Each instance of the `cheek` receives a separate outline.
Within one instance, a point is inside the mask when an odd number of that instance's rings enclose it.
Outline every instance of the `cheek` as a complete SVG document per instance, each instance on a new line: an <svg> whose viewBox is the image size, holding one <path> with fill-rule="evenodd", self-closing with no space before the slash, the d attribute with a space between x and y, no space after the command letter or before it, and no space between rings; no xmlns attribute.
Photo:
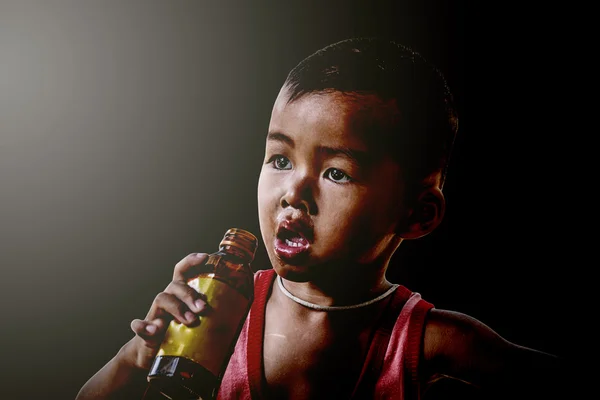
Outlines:
<svg viewBox="0 0 600 400"><path fill-rule="evenodd" d="M325 196L329 198L322 198L321 205L322 216L326 216L324 223L326 230L330 231L331 236L350 236L356 231L360 229L364 222L363 216L368 212L368 206L364 201L364 194L360 191L348 192L343 190L338 193L333 193L329 192Z"/></svg>
<svg viewBox="0 0 600 400"><path fill-rule="evenodd" d="M261 171L261 172L259 176L257 187L257 196L259 208L259 212L260 210L262 201L263 201L265 190L264 185L265 187L265 182L264 172Z"/></svg>
<svg viewBox="0 0 600 400"><path fill-rule="evenodd" d="M266 183L266 178L263 172L262 171L259 177L257 188L257 194L258 208L259 216L261 216L267 199L268 191L266 188L267 184Z"/></svg>
<svg viewBox="0 0 600 400"><path fill-rule="evenodd" d="M259 202L264 200L268 198L269 194L273 187L273 178L269 172L265 170L264 166L259 176L257 188Z"/></svg>
<svg viewBox="0 0 600 400"><path fill-rule="evenodd" d="M273 208L277 206L278 202L278 192L276 182L274 182L273 177L263 171L262 171L259 177L257 192L258 208L259 218L261 224L268 219L273 210Z"/></svg>
<svg viewBox="0 0 600 400"><path fill-rule="evenodd" d="M364 244L373 240L377 241L381 237L387 235L393 228L393 215L396 211L391 201L382 201L386 197L382 194L374 195L365 191L357 191L356 193L346 194L328 202L328 220L326 225L331 237L339 238L353 246Z"/></svg>

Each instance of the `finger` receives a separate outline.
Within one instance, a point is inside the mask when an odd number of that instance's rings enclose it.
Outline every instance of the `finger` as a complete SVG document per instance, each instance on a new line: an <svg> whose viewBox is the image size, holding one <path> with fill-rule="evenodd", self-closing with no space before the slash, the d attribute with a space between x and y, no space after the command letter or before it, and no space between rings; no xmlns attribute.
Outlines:
<svg viewBox="0 0 600 400"><path fill-rule="evenodd" d="M181 300L188 306L189 310L197 314L202 313L208 307L206 295L202 293L200 293L190 286L188 284L177 281L174 281L169 284L165 290L165 292L175 295L179 299Z"/></svg>
<svg viewBox="0 0 600 400"><path fill-rule="evenodd" d="M163 298L163 295L157 295L145 319L150 320L157 318L166 318L170 320L174 317L180 322L182 317L187 321L192 320L185 314L187 310L199 315L203 315L209 310L209 305L207 304L206 295L198 292L187 284L180 282L171 282L163 292L175 296L176 299ZM173 304L173 302L177 303L177 300L184 303L187 308L180 304ZM167 307L165 310L163 307Z"/></svg>
<svg viewBox="0 0 600 400"><path fill-rule="evenodd" d="M198 274L200 272L198 267L203 265L208 258L208 254L204 253L192 253L187 256L177 263L174 269L173 278L174 281L182 281L184 282Z"/></svg>
<svg viewBox="0 0 600 400"><path fill-rule="evenodd" d="M150 338L156 334L158 330L157 326L151 323L144 320L136 319L131 322L130 326L132 330L135 334L144 338Z"/></svg>
<svg viewBox="0 0 600 400"><path fill-rule="evenodd" d="M168 320L174 318L177 322L190 325L198 321L198 317L190 309L187 304L172 293L162 292L157 295L149 312L145 319L147 322L159 318ZM172 287L171 283L168 288Z"/></svg>
<svg viewBox="0 0 600 400"><path fill-rule="evenodd" d="M141 337L146 340L151 340L156 337L160 338L165 330L166 323L162 319L158 319L151 321L146 321L142 319L134 319L130 325L133 332L137 335Z"/></svg>
<svg viewBox="0 0 600 400"><path fill-rule="evenodd" d="M139 319L136 319L131 322L130 326L133 332L137 335L144 339L149 344L157 344L161 342L167 325L165 321L161 319L157 319L150 321L143 320Z"/></svg>

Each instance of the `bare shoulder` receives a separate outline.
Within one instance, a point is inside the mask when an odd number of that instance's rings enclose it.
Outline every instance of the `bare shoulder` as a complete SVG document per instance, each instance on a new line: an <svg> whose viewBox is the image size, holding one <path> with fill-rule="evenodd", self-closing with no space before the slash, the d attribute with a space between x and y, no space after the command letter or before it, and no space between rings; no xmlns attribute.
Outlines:
<svg viewBox="0 0 600 400"><path fill-rule="evenodd" d="M524 385L532 388L550 384L564 372L559 358L550 354L513 343L505 339L490 327L475 318L462 313L434 308L430 311L425 328L423 350L424 367L423 372L428 377L443 375L473 384L478 387L503 388L519 387Z"/></svg>
<svg viewBox="0 0 600 400"><path fill-rule="evenodd" d="M478 353L479 347L484 346L490 351L502 352L508 350L515 345L504 339L491 328L480 321L468 315L454 311L435 309L430 310L425 329L423 356L427 360L438 360L450 357L458 361L466 356L469 360Z"/></svg>

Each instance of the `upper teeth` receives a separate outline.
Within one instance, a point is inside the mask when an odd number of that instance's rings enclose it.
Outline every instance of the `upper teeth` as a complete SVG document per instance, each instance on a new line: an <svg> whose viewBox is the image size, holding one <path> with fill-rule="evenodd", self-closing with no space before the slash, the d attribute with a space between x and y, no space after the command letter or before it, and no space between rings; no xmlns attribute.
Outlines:
<svg viewBox="0 0 600 400"><path fill-rule="evenodd" d="M301 244L299 243L293 242L287 239L285 239L285 241L288 246L297 247L301 247Z"/></svg>

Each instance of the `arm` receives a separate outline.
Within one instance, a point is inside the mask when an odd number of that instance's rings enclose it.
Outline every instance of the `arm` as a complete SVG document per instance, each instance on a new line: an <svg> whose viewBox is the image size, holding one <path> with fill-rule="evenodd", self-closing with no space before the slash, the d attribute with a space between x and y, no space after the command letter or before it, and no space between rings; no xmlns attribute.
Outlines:
<svg viewBox="0 0 600 400"><path fill-rule="evenodd" d="M142 399L147 384L146 377L148 370L140 367L133 362L137 357L134 354L136 347L140 345L134 342L140 338L135 337L126 343L114 357L94 375L86 382L77 395L76 400L101 399Z"/></svg>
<svg viewBox="0 0 600 400"><path fill-rule="evenodd" d="M203 253L195 253L189 255L179 262L175 267L172 281L163 292L159 293L152 304L148 313L144 320L137 319L132 321L131 328L136 335L120 349L118 353L102 368L86 382L77 395L76 400L115 400L119 399L136 400L141 400L148 385L147 380L147 374L160 347L170 320L175 319L182 324L191 325L197 323L197 316L206 310L206 304L203 295L197 292L186 284L187 279L197 274L195 267L202 265L207 260L207 255ZM152 392L143 398L149 400L156 397Z"/></svg>
<svg viewBox="0 0 600 400"><path fill-rule="evenodd" d="M460 313L443 310L432 309L425 330L423 355L425 363L423 372L427 377L443 375L465 382L479 388L484 392L502 398L530 398L555 398L543 396L557 395L557 391L565 389L565 373L561 359L553 355L511 343L503 338L487 326L476 319Z"/></svg>

